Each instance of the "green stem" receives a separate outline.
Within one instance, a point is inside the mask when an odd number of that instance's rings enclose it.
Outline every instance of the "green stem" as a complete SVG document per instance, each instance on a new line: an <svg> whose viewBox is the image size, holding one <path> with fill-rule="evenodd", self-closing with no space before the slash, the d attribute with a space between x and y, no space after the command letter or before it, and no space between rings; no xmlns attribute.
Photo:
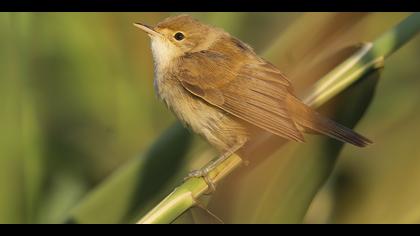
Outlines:
<svg viewBox="0 0 420 236"><path fill-rule="evenodd" d="M415 13L408 17L392 29L386 32L372 43L366 43L354 54L313 85L309 92L304 96L303 100L313 108L317 108L347 88L361 78L368 72L382 66L384 58L390 55L416 35L420 30L420 13ZM186 181L177 188L139 221L140 224L147 223L170 223L187 210L196 204L195 200L208 190L208 186L203 178L191 178ZM222 179L237 168L242 165L242 160L238 155L234 154L209 173L209 179L215 183Z"/></svg>

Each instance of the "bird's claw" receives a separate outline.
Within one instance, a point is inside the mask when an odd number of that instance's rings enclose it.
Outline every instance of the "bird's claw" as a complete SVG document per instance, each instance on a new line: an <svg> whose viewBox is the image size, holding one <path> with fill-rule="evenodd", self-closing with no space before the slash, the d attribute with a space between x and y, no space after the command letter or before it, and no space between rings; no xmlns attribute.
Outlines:
<svg viewBox="0 0 420 236"><path fill-rule="evenodd" d="M208 175L210 171L206 168L202 168L204 169L195 170L189 173L184 179L184 181L185 181L191 178L203 178L206 183L208 186L208 190L206 193L206 194L210 194L214 192L216 190L216 186L214 182L212 181L211 180Z"/></svg>

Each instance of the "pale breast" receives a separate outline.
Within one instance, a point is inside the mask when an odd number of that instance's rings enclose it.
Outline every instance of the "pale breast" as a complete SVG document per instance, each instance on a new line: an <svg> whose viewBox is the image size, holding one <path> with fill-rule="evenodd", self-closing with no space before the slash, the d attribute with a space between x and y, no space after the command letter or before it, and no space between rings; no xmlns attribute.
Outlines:
<svg viewBox="0 0 420 236"><path fill-rule="evenodd" d="M194 131L198 133L202 132L204 128L208 127L210 123L216 123L222 118L223 114L217 110L211 108L206 104L198 98L194 97L187 91L180 84L175 81L169 82L167 79L166 83L162 83L161 80L155 80L155 87L157 91L159 98L164 101L167 106L186 126L190 127Z"/></svg>
<svg viewBox="0 0 420 236"><path fill-rule="evenodd" d="M155 80L155 88L158 95L165 103L167 106L177 117L184 125L190 128L196 133L204 137L218 150L226 150L240 140L246 139L248 135L243 123L221 110L208 104L208 103L193 95L183 88L179 81L173 78L166 78L163 76L157 76Z"/></svg>

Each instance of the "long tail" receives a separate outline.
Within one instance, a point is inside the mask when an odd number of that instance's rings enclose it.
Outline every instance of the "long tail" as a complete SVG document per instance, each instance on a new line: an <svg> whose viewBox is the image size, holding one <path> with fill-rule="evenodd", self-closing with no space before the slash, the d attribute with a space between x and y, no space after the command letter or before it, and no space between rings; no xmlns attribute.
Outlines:
<svg viewBox="0 0 420 236"><path fill-rule="evenodd" d="M288 103L288 107L293 114L295 121L298 125L311 130L328 136L335 139L352 144L359 147L364 147L373 142L365 137L344 126L333 121L321 115L301 102L301 101L292 95L288 95L287 99Z"/></svg>

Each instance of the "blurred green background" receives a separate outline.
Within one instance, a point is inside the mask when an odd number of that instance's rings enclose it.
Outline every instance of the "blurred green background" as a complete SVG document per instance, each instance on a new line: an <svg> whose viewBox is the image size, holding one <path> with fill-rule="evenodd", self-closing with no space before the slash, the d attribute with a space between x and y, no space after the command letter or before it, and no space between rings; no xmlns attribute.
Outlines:
<svg viewBox="0 0 420 236"><path fill-rule="evenodd" d="M146 158L150 146L175 121L174 117L155 96L153 89L153 64L148 37L131 25L134 21L155 24L171 14L167 13L0 13L0 223L53 223L72 222L123 223L133 221L169 192L193 167L197 168L215 155L208 145L193 135L193 143L189 145L190 132L180 131L179 150L161 146L156 149L164 149L160 155L188 152L186 158L160 163ZM340 154L339 160L330 178L312 202L303 222L310 223L420 223L420 149L418 140L420 133L420 37L417 36L386 60L372 103L355 130L374 140L375 144L364 149L346 146ZM298 90L308 85L299 76L299 68L293 68L299 55L322 55L313 44L331 47L338 44L325 45L328 39L334 42L370 41L406 17L407 13L336 14L332 13L189 13L197 19L221 27L251 45L260 53L281 42L283 35L304 35L287 54L276 55L274 63L288 74ZM130 179L132 174L146 183L150 197L140 192L133 193L137 180L127 187L114 179ZM325 24L335 22L329 25L333 30L319 31L316 24ZM312 20L312 25L295 24L303 18ZM310 66L315 56L298 63ZM141 177L142 171L152 173L147 177ZM102 198L109 198L108 202L99 204ZM194 158L199 153L202 158Z"/></svg>

